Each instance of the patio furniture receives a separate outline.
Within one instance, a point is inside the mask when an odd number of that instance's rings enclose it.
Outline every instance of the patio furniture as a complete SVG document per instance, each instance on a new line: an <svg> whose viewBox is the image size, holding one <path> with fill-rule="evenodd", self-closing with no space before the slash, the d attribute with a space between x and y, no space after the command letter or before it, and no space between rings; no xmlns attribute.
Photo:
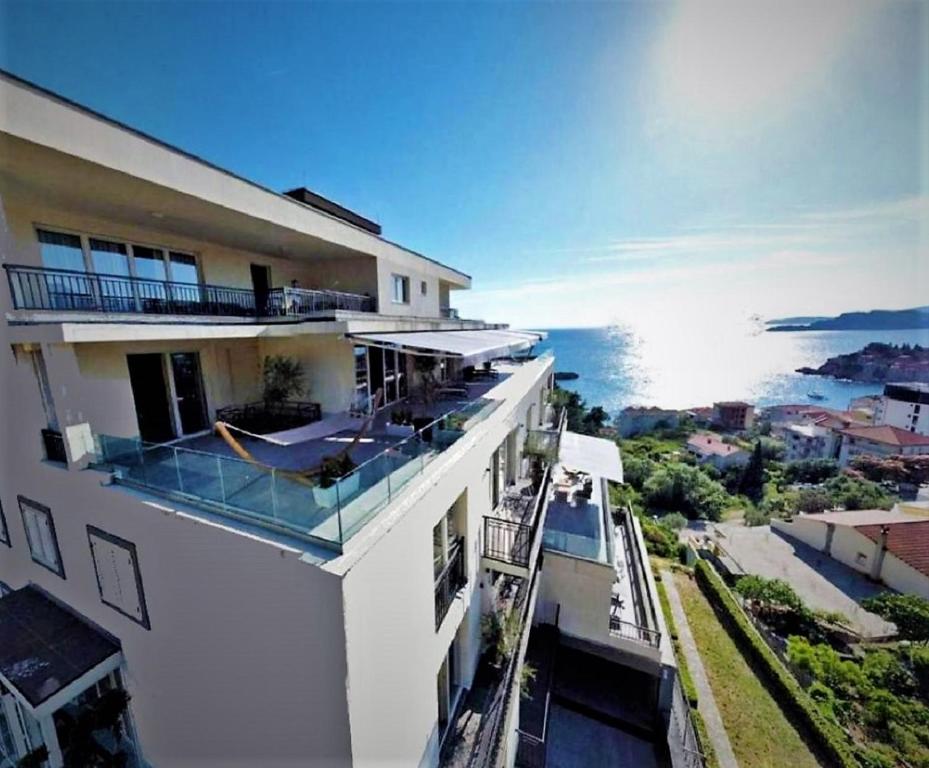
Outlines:
<svg viewBox="0 0 929 768"><path fill-rule="evenodd" d="M264 434L291 429L321 420L321 407L319 403L296 401L284 401L279 403L256 402L219 408L216 412L216 420L229 424L241 430L258 434Z"/></svg>

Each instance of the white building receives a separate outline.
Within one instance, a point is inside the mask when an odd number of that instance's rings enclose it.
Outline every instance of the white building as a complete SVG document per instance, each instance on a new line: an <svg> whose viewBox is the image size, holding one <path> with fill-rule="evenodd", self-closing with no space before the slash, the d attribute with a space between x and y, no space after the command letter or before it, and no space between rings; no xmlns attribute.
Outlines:
<svg viewBox="0 0 929 768"><path fill-rule="evenodd" d="M499 764L513 766L519 747L521 670L540 593L565 616L564 633L645 667L653 707L667 705L658 692L673 665L635 521L613 531L605 482L620 461L615 443L563 434L564 421L548 404L554 358L525 355L542 335L459 318L449 303L452 291L470 288L469 276L382 238L380 226L305 189L279 195L7 74L0 77L0 182L3 262L8 287L0 291L0 369L6 414L0 454L0 768L44 748L49 768L62 766L82 717L128 693L122 740L94 733L100 748L123 750L132 766L439 765L471 738ZM600 525L597 557L574 557L599 569L594 614L585 619L587 592L566 590L556 563L543 581L541 565L546 512L580 472L591 481L569 491L580 522ZM482 627L492 621L508 626L508 654L493 694L501 705L476 722L465 716L487 657ZM302 367L303 382L284 398L266 402L263 371L269 362ZM614 611L617 568L629 597ZM211 427L225 423L228 440Z"/></svg>
<svg viewBox="0 0 929 768"><path fill-rule="evenodd" d="M917 382L911 383L897 383L885 385L884 394L879 398L875 411L875 424L888 425L923 435L929 435L929 384Z"/></svg>
<svg viewBox="0 0 929 768"><path fill-rule="evenodd" d="M771 527L826 554L870 578L902 593L916 594L929 599L929 517L924 509L918 509L913 505L900 505L893 510L867 510L828 512L817 514L795 516L790 523L772 519Z"/></svg>
<svg viewBox="0 0 929 768"><path fill-rule="evenodd" d="M680 412L675 410L663 409L656 407L631 406L623 409L617 419L617 426L620 437L626 438L641 434L648 433L660 428L667 429L676 429L680 421Z"/></svg>
<svg viewBox="0 0 929 768"><path fill-rule="evenodd" d="M307 192L277 194L11 76L0 76L0 187L3 202L0 366L6 411L0 451L0 582L0 766L44 746L50 768L62 765L75 718L117 687L132 697L123 718L131 766L436 765L455 708L474 678L479 659L482 615L507 606L496 599L505 571L521 585L535 584L546 494L525 479L524 443L545 427L553 358L506 360L531 348L539 336L452 317L451 292L471 287L469 276L386 240L377 225ZM269 409L262 401L262 366L277 355L302 364L305 387ZM241 459L210 427L217 419L251 432L272 430L270 440L232 432L252 458ZM330 486L312 469L347 449L358 468L334 469ZM502 502L505 489L519 483L530 488L518 520ZM387 426L392 411L411 409L415 426ZM505 564L494 570L484 558L489 534Z"/></svg>
<svg viewBox="0 0 929 768"><path fill-rule="evenodd" d="M929 454L929 437L888 425L876 426L854 427L838 430L841 440L839 452L839 464L843 467L848 466L856 455L866 455L882 458L893 456L912 456Z"/></svg>
<svg viewBox="0 0 929 768"><path fill-rule="evenodd" d="M793 424L784 427L785 455L785 461L793 461L813 459L832 459L836 458L838 435L831 429L813 424Z"/></svg>

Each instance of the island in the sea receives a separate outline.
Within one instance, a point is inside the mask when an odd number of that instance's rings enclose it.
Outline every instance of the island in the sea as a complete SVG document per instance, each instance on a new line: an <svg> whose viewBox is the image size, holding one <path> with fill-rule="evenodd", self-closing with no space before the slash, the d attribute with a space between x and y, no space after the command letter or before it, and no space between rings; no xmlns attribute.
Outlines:
<svg viewBox="0 0 929 768"><path fill-rule="evenodd" d="M767 321L767 330L772 332L791 331L861 330L896 330L929 329L929 306L898 310L873 310L865 312L847 312L834 317L801 317Z"/></svg>
<svg viewBox="0 0 929 768"><path fill-rule="evenodd" d="M830 358L818 368L805 367L797 369L798 373L826 376L859 382L872 383L903 382L929 382L929 348L907 344L897 345L873 342L856 352L840 355Z"/></svg>

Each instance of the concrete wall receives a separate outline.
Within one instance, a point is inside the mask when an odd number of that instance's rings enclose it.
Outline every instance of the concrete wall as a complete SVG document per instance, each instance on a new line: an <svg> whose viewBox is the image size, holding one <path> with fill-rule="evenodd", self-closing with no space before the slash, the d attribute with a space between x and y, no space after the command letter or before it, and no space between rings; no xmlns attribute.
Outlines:
<svg viewBox="0 0 929 768"><path fill-rule="evenodd" d="M791 522L771 519L771 528L784 533L820 551L825 548L827 527L824 523L806 519L802 516L795 516Z"/></svg>
<svg viewBox="0 0 929 768"><path fill-rule="evenodd" d="M543 571L539 599L540 615L550 617L554 615L554 606L559 605L558 625L562 632L577 638L604 645L608 644L611 590L616 574L613 565L569 556L550 550L545 550Z"/></svg>
<svg viewBox="0 0 929 768"><path fill-rule="evenodd" d="M922 404L917 414L916 409L917 403L904 402L885 396L881 398L881 403L875 418L875 423L892 425L905 430L915 427L915 432L925 435L929 434L929 406Z"/></svg>
<svg viewBox="0 0 929 768"><path fill-rule="evenodd" d="M408 490L402 507L357 536L349 546L359 549L346 571L344 583L353 757L357 765L436 765L439 744L436 677L453 637L457 636L461 647L457 660L460 684L470 685L479 658L482 597L490 587L490 574L480 571L484 515L491 514L488 465L492 454L524 417L530 403L537 402L551 367L551 360L541 360L524 366L500 387L507 399L493 414L432 463L430 480ZM457 499L464 502L467 584L436 632L432 542L432 529Z"/></svg>
<svg viewBox="0 0 929 768"><path fill-rule="evenodd" d="M439 315L440 301L439 279L423 270L417 269L411 264L404 264L385 259L379 259L377 265L379 312L388 315L411 315L419 317L434 317ZM392 278L394 274L408 277L410 285L410 300L408 304L395 303L392 299L393 295ZM426 294L422 295L421 282L426 282Z"/></svg>
<svg viewBox="0 0 929 768"><path fill-rule="evenodd" d="M354 369L353 346L350 342L334 335L307 335L274 339L262 339L259 343L259 356L261 360L270 355L282 355L294 358L302 363L305 376L306 393L304 399L321 404L324 413L333 413L348 410L354 393Z"/></svg>

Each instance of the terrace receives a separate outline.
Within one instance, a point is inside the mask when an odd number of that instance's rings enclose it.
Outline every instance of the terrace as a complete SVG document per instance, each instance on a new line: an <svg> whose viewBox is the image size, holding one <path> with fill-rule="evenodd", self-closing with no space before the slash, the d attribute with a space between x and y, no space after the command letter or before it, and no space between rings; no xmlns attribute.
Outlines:
<svg viewBox="0 0 929 768"><path fill-rule="evenodd" d="M253 459L243 458L217 434L202 434L170 443L148 444L138 439L96 435L96 465L112 472L115 483L182 501L229 519L238 520L341 552L344 544L426 470L428 466L493 413L501 403L492 393L520 368L519 363L502 364L496 378L472 382L460 389L449 388L458 394L416 406L426 423L406 436L391 430L389 419L400 403L377 413L363 431L366 418L345 413L329 415L300 428L261 437L236 434L239 443ZM318 471L324 460L346 452L352 461L341 473L324 476Z"/></svg>

